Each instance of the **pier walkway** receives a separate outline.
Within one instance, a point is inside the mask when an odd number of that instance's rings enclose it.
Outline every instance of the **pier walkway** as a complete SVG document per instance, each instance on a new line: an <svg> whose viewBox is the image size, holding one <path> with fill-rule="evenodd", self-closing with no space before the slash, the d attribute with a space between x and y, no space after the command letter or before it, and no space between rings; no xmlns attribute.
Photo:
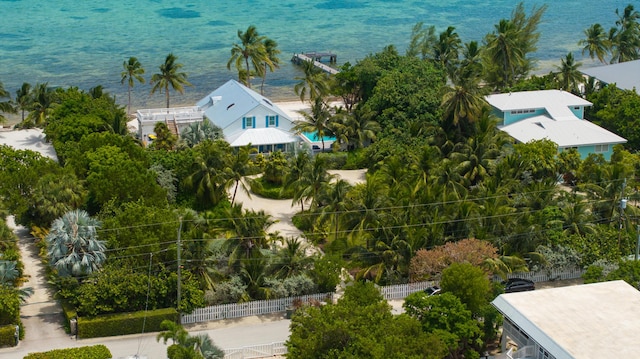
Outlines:
<svg viewBox="0 0 640 359"><path fill-rule="evenodd" d="M335 63L337 59L337 55L330 53L325 53L311 52L309 53L302 53L294 54L291 61L299 65L303 61L308 61L313 63L315 67L319 68L325 72L334 75L340 71L331 67L319 61L324 57L330 57L330 63Z"/></svg>

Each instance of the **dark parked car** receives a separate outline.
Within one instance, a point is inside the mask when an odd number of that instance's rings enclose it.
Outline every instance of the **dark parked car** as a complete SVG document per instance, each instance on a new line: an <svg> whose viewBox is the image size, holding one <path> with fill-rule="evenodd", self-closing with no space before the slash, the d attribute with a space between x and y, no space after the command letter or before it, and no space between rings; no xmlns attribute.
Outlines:
<svg viewBox="0 0 640 359"><path fill-rule="evenodd" d="M503 282L505 289L505 293L509 293L527 291L535 290L535 284L532 280L517 278L511 278Z"/></svg>
<svg viewBox="0 0 640 359"><path fill-rule="evenodd" d="M441 288L437 286L430 286L423 291L429 295L427 296L432 296L440 293L441 292Z"/></svg>

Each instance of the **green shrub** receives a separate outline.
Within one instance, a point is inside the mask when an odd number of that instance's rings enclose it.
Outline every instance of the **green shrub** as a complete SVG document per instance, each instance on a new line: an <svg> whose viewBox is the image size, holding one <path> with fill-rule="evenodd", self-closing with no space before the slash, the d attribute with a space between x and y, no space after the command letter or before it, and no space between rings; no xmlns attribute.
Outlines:
<svg viewBox="0 0 640 359"><path fill-rule="evenodd" d="M293 198L293 190L290 188L284 188L280 185L277 185L270 182L266 181L262 178L256 178L258 179L249 180L250 190L255 194L262 197L272 199L289 199ZM243 189L238 189L239 192Z"/></svg>
<svg viewBox="0 0 640 359"><path fill-rule="evenodd" d="M342 169L347 170L360 169L368 167L370 161L367 155L367 152L363 149L360 149L348 152L347 155L346 162Z"/></svg>
<svg viewBox="0 0 640 359"><path fill-rule="evenodd" d="M144 331L149 332L161 331L160 325L163 320L170 320L176 322L178 319L178 312L173 308L168 308L145 312L143 311L138 312L115 314L104 315L92 318L88 318L78 317L78 337L83 339L87 338L102 337L141 333L143 329L143 322L145 326Z"/></svg>
<svg viewBox="0 0 640 359"><path fill-rule="evenodd" d="M347 162L348 154L344 152L339 152L335 153L320 153L316 156L322 156L325 161L327 169L337 170L341 169L345 166Z"/></svg>
<svg viewBox="0 0 640 359"><path fill-rule="evenodd" d="M0 329L0 348L5 347L11 347L16 345L15 338L15 325L7 325L5 326L1 326Z"/></svg>
<svg viewBox="0 0 640 359"><path fill-rule="evenodd" d="M18 294L16 290L4 286L0 286L0 325L14 325L18 323L20 319L20 302Z"/></svg>
<svg viewBox="0 0 640 359"><path fill-rule="evenodd" d="M106 346L102 345L97 345L93 346L89 346L74 348L51 350L51 351L36 353L31 353L24 357L24 359L108 359L112 358L112 354Z"/></svg>

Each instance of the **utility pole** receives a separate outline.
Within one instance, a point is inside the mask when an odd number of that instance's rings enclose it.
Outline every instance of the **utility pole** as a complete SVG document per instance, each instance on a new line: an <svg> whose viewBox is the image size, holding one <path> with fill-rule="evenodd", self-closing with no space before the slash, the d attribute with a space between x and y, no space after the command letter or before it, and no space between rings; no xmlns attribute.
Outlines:
<svg viewBox="0 0 640 359"><path fill-rule="evenodd" d="M619 219L619 226L618 245L619 249L621 245L621 235L623 226L624 210L626 207L627 203L627 199L624 198L624 196L626 185L626 178L625 178L622 185L620 202L619 205L620 214Z"/></svg>
<svg viewBox="0 0 640 359"><path fill-rule="evenodd" d="M638 259L640 251L640 225L637 225L637 244L635 254L635 258L634 256L635 261L638 261Z"/></svg>
<svg viewBox="0 0 640 359"><path fill-rule="evenodd" d="M178 314L178 324L182 325L181 324L181 314L179 309L181 300L181 238L182 216L179 219L179 226L177 236L177 303L176 303Z"/></svg>

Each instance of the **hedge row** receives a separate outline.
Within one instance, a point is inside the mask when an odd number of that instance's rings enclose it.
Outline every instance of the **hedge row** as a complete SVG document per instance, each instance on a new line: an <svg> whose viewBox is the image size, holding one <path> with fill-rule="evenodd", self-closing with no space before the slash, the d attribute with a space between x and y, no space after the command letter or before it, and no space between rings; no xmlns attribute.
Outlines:
<svg viewBox="0 0 640 359"><path fill-rule="evenodd" d="M90 346L75 348L51 350L47 352L31 353L24 357L24 359L108 359L112 358L112 354L106 346L102 345L96 345L94 346Z"/></svg>
<svg viewBox="0 0 640 359"><path fill-rule="evenodd" d="M7 325L3 326L0 326L0 348L3 347L11 347L16 345L15 336L15 325Z"/></svg>
<svg viewBox="0 0 640 359"><path fill-rule="evenodd" d="M114 336L141 333L144 325L144 332L149 332L162 331L160 325L163 320L178 321L178 314L175 308L165 308L146 312L142 311L138 312L103 315L92 318L78 317L78 331L77 336L82 339L89 338Z"/></svg>

